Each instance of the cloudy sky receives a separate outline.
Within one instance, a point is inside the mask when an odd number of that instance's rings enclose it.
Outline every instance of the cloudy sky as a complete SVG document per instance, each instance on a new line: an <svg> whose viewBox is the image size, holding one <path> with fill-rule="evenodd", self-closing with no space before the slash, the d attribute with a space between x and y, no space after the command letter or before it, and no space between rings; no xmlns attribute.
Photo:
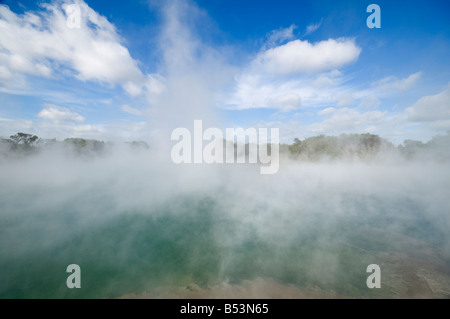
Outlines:
<svg viewBox="0 0 450 319"><path fill-rule="evenodd" d="M429 140L432 136L446 133L450 128L450 24L448 20L450 2L434 0L424 1L374 0L337 1L319 0L297 1L180 0L158 1L151 0L115 1L88 0L50 1L0 0L0 136L6 137L19 131L33 133L45 138L85 137L106 140L150 140L155 136L170 138L170 134L160 134L181 126L191 126L195 118L220 128L233 127L279 127L282 142L292 142L294 137L303 138L320 134L363 133L368 132L380 135L397 144L406 139ZM375 2L381 7L381 29L368 29L366 6ZM71 4L76 4L80 10L79 29L73 17L76 12Z"/></svg>

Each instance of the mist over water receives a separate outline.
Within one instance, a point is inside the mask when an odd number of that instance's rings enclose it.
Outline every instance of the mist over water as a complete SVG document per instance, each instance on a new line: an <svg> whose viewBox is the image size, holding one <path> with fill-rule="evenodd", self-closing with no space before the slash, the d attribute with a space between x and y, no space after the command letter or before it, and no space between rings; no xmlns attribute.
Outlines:
<svg viewBox="0 0 450 319"><path fill-rule="evenodd" d="M260 175L258 165L241 164L225 165L175 165L153 149L133 151L119 147L101 156L89 158L75 157L56 150L12 160L3 160L0 167L0 297L5 298L90 298L119 297L127 294L151 292L166 287L185 287L195 285L203 289L226 284L239 285L246 281L269 280L306 291L317 290L350 297L384 297L421 296L448 297L450 272L449 204L450 170L447 162L403 160L379 162L310 162L282 161L279 172L273 175ZM74 263L81 267L81 289L67 289L66 284L66 266ZM382 289L368 289L366 267L374 263L381 266Z"/></svg>

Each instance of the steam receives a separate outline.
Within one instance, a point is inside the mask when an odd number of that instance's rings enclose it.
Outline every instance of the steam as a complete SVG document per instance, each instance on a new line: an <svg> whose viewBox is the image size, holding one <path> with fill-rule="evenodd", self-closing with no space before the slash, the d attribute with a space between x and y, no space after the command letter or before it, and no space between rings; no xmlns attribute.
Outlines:
<svg viewBox="0 0 450 319"><path fill-rule="evenodd" d="M161 13L163 21L162 31L157 42L163 60L159 72L162 77L161 81L164 85L164 89L156 94L148 94L147 98L150 106L147 114L149 125L156 128L162 139L170 141L170 132L177 127L191 127L194 119L201 119L205 125L215 127L224 127L222 122L214 107L217 103L218 94L225 84L233 80L233 76L236 70L232 65L228 63L226 55L220 52L221 48L213 48L204 43L198 34L201 29L203 34L205 27L211 24L206 14L193 3L186 1L175 1L155 5Z"/></svg>
<svg viewBox="0 0 450 319"><path fill-rule="evenodd" d="M204 287L225 282L238 284L243 280L251 280L261 277L306 289L311 286L352 296L371 296L365 287L365 266L377 262L386 273L398 271L386 256L398 256L396 267L404 267L413 260L424 264L414 270L426 269L441 274L448 265L450 253L448 229L450 222L447 190L450 186L450 171L447 163L400 160L382 163L308 162L284 161L276 175L261 175L256 164L175 164L151 150L137 150L117 145L101 156L84 158L69 156L67 150L55 149L15 160L4 160L0 169L1 269L1 295L5 297L47 297L54 296L117 297L129 293L152 290L164 286L181 286L193 283ZM74 292L65 288L64 269L70 263L78 263L82 269L84 289ZM43 292L38 283L40 279L49 281L48 289ZM386 288L381 296L396 297ZM396 286L398 282L386 280L386 284Z"/></svg>

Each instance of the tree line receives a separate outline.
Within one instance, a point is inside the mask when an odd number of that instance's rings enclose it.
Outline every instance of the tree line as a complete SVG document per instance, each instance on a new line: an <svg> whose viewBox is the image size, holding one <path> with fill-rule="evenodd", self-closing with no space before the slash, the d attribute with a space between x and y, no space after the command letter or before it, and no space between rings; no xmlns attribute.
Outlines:
<svg viewBox="0 0 450 319"><path fill-rule="evenodd" d="M406 140L401 144L396 146L386 139L374 134L367 133L359 134L342 134L338 136L331 136L321 135L309 137L302 140L295 138L292 144L280 144L280 153L294 160L305 161L332 160L336 159L355 160L368 160L388 156L400 156L407 159L425 159L434 158L440 160L450 160L450 131L445 135L436 136L426 143L414 140ZM20 132L7 138L0 138L0 155L6 156L35 153L47 149L59 147L76 154L101 154L117 143L105 142L92 139L76 138L67 138L60 142L55 139L42 139L35 135ZM133 149L149 149L149 145L141 140L124 143Z"/></svg>

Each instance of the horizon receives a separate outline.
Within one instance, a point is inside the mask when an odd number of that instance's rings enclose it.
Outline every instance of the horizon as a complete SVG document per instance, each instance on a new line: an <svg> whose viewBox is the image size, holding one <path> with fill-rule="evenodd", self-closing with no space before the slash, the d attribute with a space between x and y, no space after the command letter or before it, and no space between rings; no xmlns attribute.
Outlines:
<svg viewBox="0 0 450 319"><path fill-rule="evenodd" d="M280 145L291 145L295 144L295 139L299 139L301 141L311 138L323 136L328 137L340 137L346 135L355 135L359 136L364 135L369 135L376 136L390 143L395 147L404 146L405 142L408 141L420 142L426 144L432 141L436 138L443 137L450 135L450 130L445 134L443 133L435 135L425 141L409 139L406 139L397 143L395 143L387 138L379 135L367 132L359 133L356 132L352 133L341 133L333 135L322 134L314 135L302 138L295 137L292 141L288 142L278 143ZM32 133L24 132L14 132L16 133L9 136L0 136L0 139L9 139L13 136L19 134L24 134L35 135L41 140L47 141L54 140L58 142L62 142L66 140L73 139L80 139L96 141L108 143L114 143L118 142L125 143L139 142L143 142L147 144L152 142L152 140L134 139L123 140L105 139L88 138L77 136L71 136L56 138L57 137L49 138L45 138ZM234 141L235 144L256 144L254 143L250 143L246 140L245 142L239 141ZM223 141L231 141L226 139L226 129L221 132L224 136ZM236 130L241 127L237 127L235 128L226 128ZM265 144L274 144L272 143L262 143ZM245 130L247 128L241 128Z"/></svg>

